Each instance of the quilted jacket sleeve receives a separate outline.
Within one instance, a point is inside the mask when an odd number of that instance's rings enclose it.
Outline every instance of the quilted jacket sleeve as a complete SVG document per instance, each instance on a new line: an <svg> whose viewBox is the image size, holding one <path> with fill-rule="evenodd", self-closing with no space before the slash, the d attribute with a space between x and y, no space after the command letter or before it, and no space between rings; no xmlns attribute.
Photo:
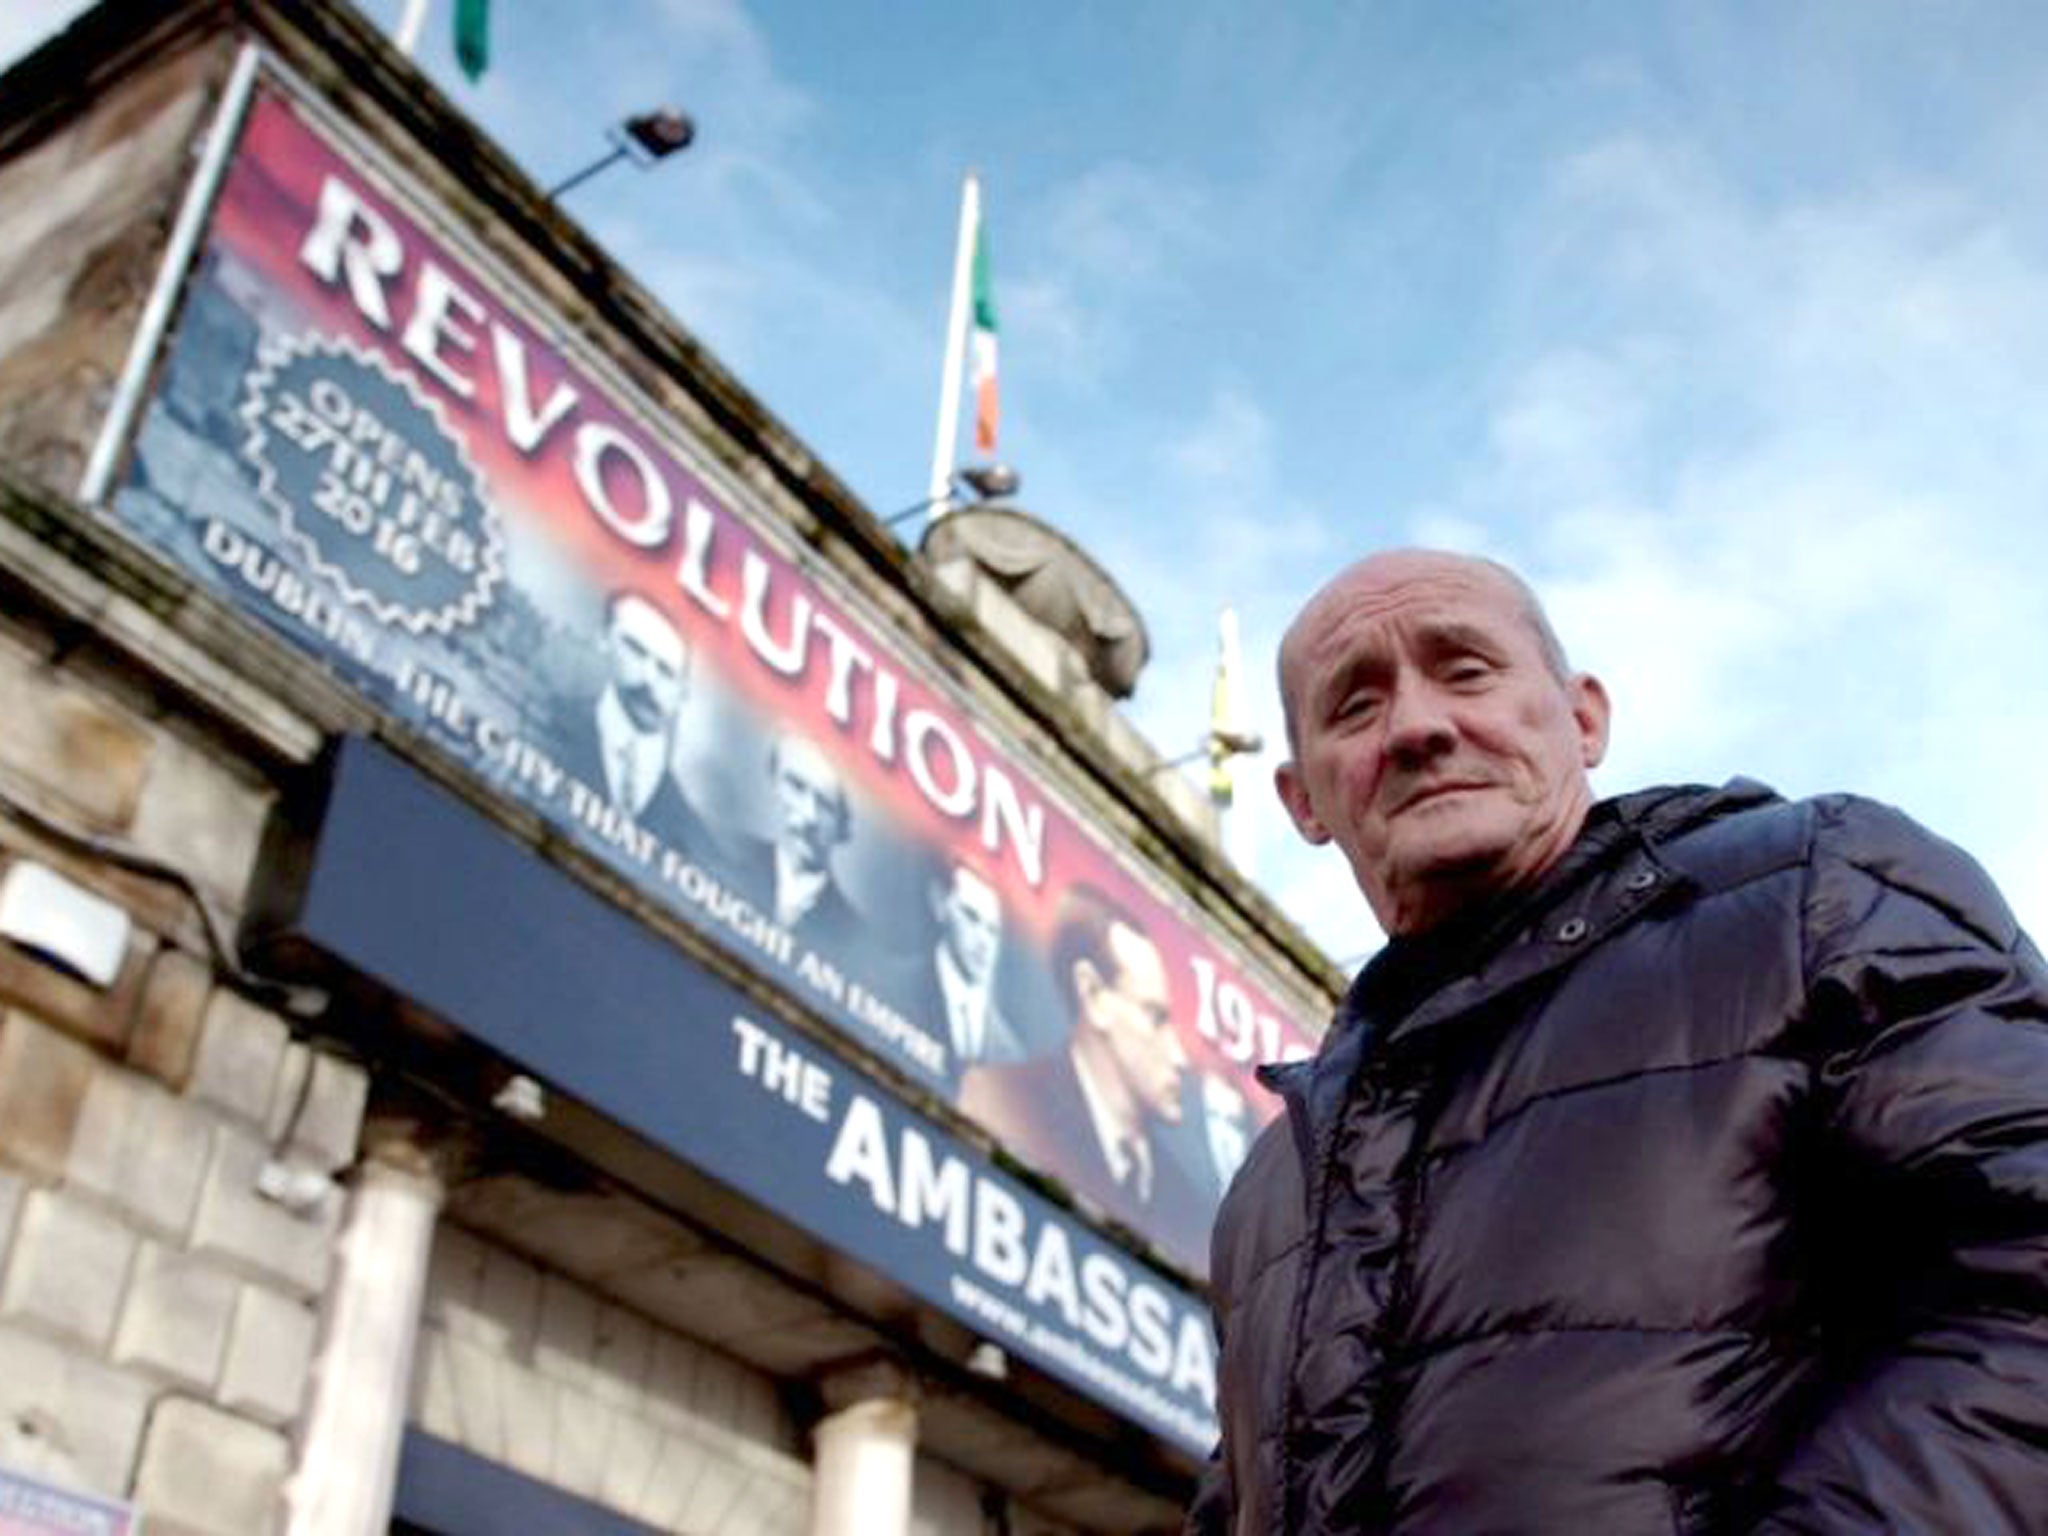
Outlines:
<svg viewBox="0 0 2048 1536"><path fill-rule="evenodd" d="M1830 1251L1850 1255L1833 1292L1857 1299L1823 1321L1843 1342L1817 1413L1770 1480L1759 1534L1885 1532L1921 1536L2048 1531L2048 969L1976 865L1898 815L1861 801L1823 802L1806 905L1811 1021L1821 1034L1816 1160L1834 1171L1840 1241Z"/></svg>

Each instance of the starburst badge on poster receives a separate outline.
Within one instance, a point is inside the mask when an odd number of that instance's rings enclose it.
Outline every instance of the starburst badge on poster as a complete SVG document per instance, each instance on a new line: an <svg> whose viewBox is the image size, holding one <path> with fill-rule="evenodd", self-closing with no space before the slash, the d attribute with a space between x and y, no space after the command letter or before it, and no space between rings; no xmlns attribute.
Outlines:
<svg viewBox="0 0 2048 1536"><path fill-rule="evenodd" d="M243 454L256 473L258 493L279 518L282 534L312 572L348 604L418 636L473 625L503 578L503 542L498 518L460 439L447 425L439 404L381 358L343 338L306 337L271 346L245 383Z"/></svg>

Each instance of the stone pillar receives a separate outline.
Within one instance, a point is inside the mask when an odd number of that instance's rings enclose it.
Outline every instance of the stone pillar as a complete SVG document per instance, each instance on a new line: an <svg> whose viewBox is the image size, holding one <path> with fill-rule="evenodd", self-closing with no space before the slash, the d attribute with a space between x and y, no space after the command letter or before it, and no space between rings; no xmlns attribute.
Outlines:
<svg viewBox="0 0 2048 1536"><path fill-rule="evenodd" d="M814 1428L815 1456L810 1536L907 1536L910 1530L913 1468L917 1435L915 1380L893 1359L873 1357L833 1370L820 1383L828 1413Z"/></svg>
<svg viewBox="0 0 2048 1536"><path fill-rule="evenodd" d="M404 1135L374 1140L359 1163L338 1256L296 1469L287 1492L286 1536L385 1536L389 1524L413 1371L413 1359L436 1219L447 1183L438 1158Z"/></svg>

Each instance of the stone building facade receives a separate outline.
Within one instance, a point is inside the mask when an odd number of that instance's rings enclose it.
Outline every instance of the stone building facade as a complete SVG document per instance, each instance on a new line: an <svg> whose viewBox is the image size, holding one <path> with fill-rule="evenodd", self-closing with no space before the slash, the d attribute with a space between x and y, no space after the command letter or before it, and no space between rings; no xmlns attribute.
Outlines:
<svg viewBox="0 0 2048 1536"><path fill-rule="evenodd" d="M1202 978L1193 1052L1215 1075L1291 1040L1334 988L1328 965L1215 851L1212 827L1061 639L1018 607L997 570L911 555L756 400L348 10L296 0L105 5L0 82L0 1510L60 1528L204 1533L542 1530L1055 1534L1172 1529L1199 1459L1199 1360L1162 1320L1200 1309L1191 1241L1091 1200L1062 1169L1025 1166L914 1053L828 960L678 898L716 883L537 783L556 745L533 675L572 692L596 676L570 640L589 605L553 608L510 548L488 644L452 623L378 637L388 688L348 671L350 635L412 600L267 564L247 533L289 496L232 464L252 415L244 369L286 303L222 233L260 133L308 130L398 208L432 213L403 248L451 251L519 296L507 322L589 338L562 356L680 442L703 502L741 509L713 532L780 594L760 618L836 614L808 703L770 692L771 635L732 642L710 761L708 818L759 826L757 737L844 722L839 690L866 678L877 693L861 749L865 823L842 856L868 913L912 911L929 860L964 847L1021 895L1070 844L1090 877L1140 893ZM632 998L604 994L551 1023L490 1005L492 976L548 943L537 912L615 943L619 957L680 988L755 1064L671 1124L596 1042L640 1050ZM383 807L425 817L424 841L513 874L483 887L463 864L435 891L464 921L414 948L375 924L439 876L376 892ZM823 1117L828 1085L839 1123L818 1188L866 1196L860 1219L755 1169ZM926 1176L925 1232L880 1186L896 1148ZM441 335L419 344L450 367L484 317L443 294ZM538 747L518 758L474 750L479 698ZM759 1145L689 1136L749 1092ZM1005 1278L1002 1220L1029 1221L1031 1275ZM579 460L631 471L641 450L621 426ZM476 696L451 704L431 679L469 666ZM928 844L869 832L923 818ZM1033 846L1040 786L1055 830ZM890 1139L859 1144L856 1108ZM986 803L961 812L971 765ZM346 232L368 252L373 211Z"/></svg>

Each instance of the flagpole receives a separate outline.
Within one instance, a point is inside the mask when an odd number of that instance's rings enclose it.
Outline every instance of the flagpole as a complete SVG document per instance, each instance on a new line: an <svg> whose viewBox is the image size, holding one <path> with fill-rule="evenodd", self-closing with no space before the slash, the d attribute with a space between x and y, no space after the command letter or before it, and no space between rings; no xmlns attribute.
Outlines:
<svg viewBox="0 0 2048 1536"><path fill-rule="evenodd" d="M1208 743L1210 762L1209 787L1211 799L1220 814L1229 808L1234 798L1234 778L1230 766L1230 738L1235 734L1238 640L1236 615L1233 608L1226 606L1219 612L1217 667L1212 693L1212 708Z"/></svg>
<svg viewBox="0 0 2048 1536"><path fill-rule="evenodd" d="M1230 759L1248 748L1257 750L1256 744L1239 728L1241 651L1238 621L1234 607L1224 606L1219 613L1217 674L1212 699L1209 790L1217 814L1220 845L1227 856L1241 867L1246 865L1245 828L1242 818L1230 814L1234 804L1234 777Z"/></svg>
<svg viewBox="0 0 2048 1536"><path fill-rule="evenodd" d="M929 488L931 516L937 517L947 510L952 476L955 469L959 405L973 256L980 215L979 177L972 170L964 177L942 376L941 392Z"/></svg>
<svg viewBox="0 0 2048 1536"><path fill-rule="evenodd" d="M394 34L394 43L399 52L410 59L414 54L430 0L406 0L406 5Z"/></svg>

